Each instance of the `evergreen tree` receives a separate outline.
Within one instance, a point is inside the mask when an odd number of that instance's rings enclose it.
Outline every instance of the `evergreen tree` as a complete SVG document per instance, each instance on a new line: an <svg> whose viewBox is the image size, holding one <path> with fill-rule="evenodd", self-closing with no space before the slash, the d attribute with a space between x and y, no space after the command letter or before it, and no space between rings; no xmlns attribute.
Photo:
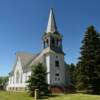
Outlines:
<svg viewBox="0 0 100 100"><path fill-rule="evenodd" d="M73 63L69 65L70 71L70 76L71 82L74 86L75 82L75 65Z"/></svg>
<svg viewBox="0 0 100 100"><path fill-rule="evenodd" d="M40 96L45 95L47 95L49 92L48 88L48 84L46 82L46 70L44 66L40 63L37 65L33 65L32 68L33 68L32 71L31 76L30 76L28 81L27 82L28 84L28 88L31 95L34 96L34 93L35 89L39 89L39 92Z"/></svg>
<svg viewBox="0 0 100 100"><path fill-rule="evenodd" d="M77 67L78 72L77 77L77 84L78 88L82 89L87 90L88 93L92 93L95 94L100 93L100 37L96 30L95 30L93 26L92 26L88 27L88 28L86 32L83 40L82 43L83 44L81 48L81 57L78 59L80 59L78 63L78 69Z"/></svg>
<svg viewBox="0 0 100 100"><path fill-rule="evenodd" d="M0 90L5 90L7 84L8 78L7 76L3 77L0 77Z"/></svg>

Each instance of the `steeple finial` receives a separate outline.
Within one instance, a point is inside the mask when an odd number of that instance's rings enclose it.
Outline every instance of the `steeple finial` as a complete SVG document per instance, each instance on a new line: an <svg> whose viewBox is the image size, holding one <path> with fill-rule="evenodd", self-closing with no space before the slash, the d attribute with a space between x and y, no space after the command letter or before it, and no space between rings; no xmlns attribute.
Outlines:
<svg viewBox="0 0 100 100"><path fill-rule="evenodd" d="M57 28L54 15L53 10L53 8L51 8L50 11L48 22L46 33L50 33L49 32L53 33L57 31Z"/></svg>

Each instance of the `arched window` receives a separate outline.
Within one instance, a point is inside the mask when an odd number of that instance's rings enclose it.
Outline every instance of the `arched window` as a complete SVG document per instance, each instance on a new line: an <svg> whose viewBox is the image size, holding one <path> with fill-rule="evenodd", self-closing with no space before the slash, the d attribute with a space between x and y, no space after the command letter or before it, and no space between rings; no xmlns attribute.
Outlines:
<svg viewBox="0 0 100 100"><path fill-rule="evenodd" d="M17 71L16 74L16 83L19 83L19 80L20 76L19 71Z"/></svg>
<svg viewBox="0 0 100 100"><path fill-rule="evenodd" d="M22 83L23 75L21 71L21 77L20 75L21 79L20 77L20 83Z"/></svg>

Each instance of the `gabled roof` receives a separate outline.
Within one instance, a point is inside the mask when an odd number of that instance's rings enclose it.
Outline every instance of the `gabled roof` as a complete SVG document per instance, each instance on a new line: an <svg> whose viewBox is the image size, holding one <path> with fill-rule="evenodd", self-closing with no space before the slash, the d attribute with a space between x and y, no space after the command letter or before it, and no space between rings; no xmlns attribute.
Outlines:
<svg viewBox="0 0 100 100"><path fill-rule="evenodd" d="M22 67L23 67L33 59L36 55L30 54L32 53L23 52L20 52L16 53L17 57L19 57L21 61Z"/></svg>
<svg viewBox="0 0 100 100"><path fill-rule="evenodd" d="M35 54L24 52L17 52L16 55L16 60L14 66L13 64L13 68L12 71L8 74L12 75L15 69L18 59L19 57L21 62L22 68L23 68L34 59L36 59L34 58L38 55L36 54Z"/></svg>

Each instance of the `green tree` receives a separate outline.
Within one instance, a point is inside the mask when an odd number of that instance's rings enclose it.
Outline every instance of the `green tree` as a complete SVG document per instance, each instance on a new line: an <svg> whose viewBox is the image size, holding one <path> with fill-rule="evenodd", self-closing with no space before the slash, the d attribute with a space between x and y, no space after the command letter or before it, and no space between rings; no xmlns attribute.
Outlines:
<svg viewBox="0 0 100 100"><path fill-rule="evenodd" d="M75 73L75 65L73 63L69 65L70 71L70 76L71 82L74 86L75 84L75 78L76 80L75 76L76 78Z"/></svg>
<svg viewBox="0 0 100 100"><path fill-rule="evenodd" d="M46 74L47 76L46 69L40 62L39 64L35 65L32 66L33 70L32 68L32 72L31 77L30 75L28 82L27 80L28 86L28 88L31 95L34 96L34 93L35 89L39 89L39 92L40 96L44 95L48 95L49 94L48 85L46 81L46 76L47 78Z"/></svg>
<svg viewBox="0 0 100 100"><path fill-rule="evenodd" d="M80 50L81 50L81 55L79 59L78 66L77 71L78 69L77 80L77 86L80 90L81 89L87 90L88 93L92 93L95 94L100 93L100 37L98 33L94 28L93 26L90 26L85 33L85 34L84 38L82 42L82 46Z"/></svg>
<svg viewBox="0 0 100 100"><path fill-rule="evenodd" d="M0 77L0 90L5 90L6 84L7 86L8 77L6 76L4 77Z"/></svg>

